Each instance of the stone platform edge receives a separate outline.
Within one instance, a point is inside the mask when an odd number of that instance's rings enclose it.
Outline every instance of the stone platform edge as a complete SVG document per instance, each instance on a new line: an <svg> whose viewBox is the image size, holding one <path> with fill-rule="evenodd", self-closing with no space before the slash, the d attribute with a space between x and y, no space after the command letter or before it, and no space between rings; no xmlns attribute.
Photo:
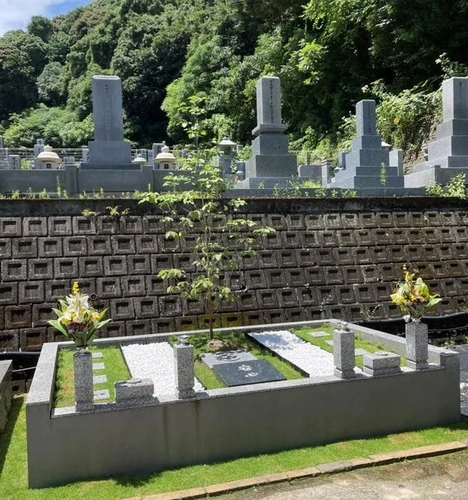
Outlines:
<svg viewBox="0 0 468 500"><path fill-rule="evenodd" d="M462 440L410 449L371 455L366 457L326 463L311 467L270 474L224 483L158 494L133 497L126 500L185 500L211 497L230 493L236 491L290 481L354 470L361 468L383 465L410 460L435 456L468 450L468 440Z"/></svg>

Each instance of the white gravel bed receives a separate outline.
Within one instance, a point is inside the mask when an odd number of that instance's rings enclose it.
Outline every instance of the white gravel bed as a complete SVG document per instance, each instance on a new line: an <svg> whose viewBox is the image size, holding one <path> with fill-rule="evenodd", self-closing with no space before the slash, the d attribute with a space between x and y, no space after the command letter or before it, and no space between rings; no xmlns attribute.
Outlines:
<svg viewBox="0 0 468 500"><path fill-rule="evenodd" d="M132 378L149 378L153 380L154 384L154 397L170 397L174 396L176 392L175 377L175 368L173 348L168 342L160 342L156 343L122 345L121 348ZM199 391L205 389L195 377L195 383L194 390Z"/></svg>
<svg viewBox="0 0 468 500"><path fill-rule="evenodd" d="M248 334L260 343L277 354L282 358L287 360L305 372L309 374L309 377L334 376L334 359L332 354L303 340L289 331L263 331L265 332L251 333Z"/></svg>

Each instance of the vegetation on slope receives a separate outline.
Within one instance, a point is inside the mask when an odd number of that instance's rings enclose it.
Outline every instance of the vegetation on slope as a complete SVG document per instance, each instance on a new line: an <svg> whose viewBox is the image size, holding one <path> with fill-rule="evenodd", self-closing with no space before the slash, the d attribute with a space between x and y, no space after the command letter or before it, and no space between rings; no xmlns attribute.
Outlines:
<svg viewBox="0 0 468 500"><path fill-rule="evenodd" d="M187 0L95 0L87 6L49 20L40 16L33 17L26 31L10 31L0 38L0 130L8 146L30 146L39 135L54 147L79 146L92 138L91 78L93 74L117 74L122 80L127 138L143 148L163 139L182 144L187 141L187 125L195 119L188 111L187 102L196 95L203 104L203 113L196 118L203 131L203 140L211 144L226 136L245 145L250 141L255 122L255 83L261 75L276 75L281 78L283 93L283 120L289 124L289 133L295 148L317 149L320 157L347 145L352 132L351 114L355 103L362 98L377 98L380 132L384 140L417 156L422 144L430 135L440 109L439 87L443 78L467 74L468 53L464 49L468 35L468 25L464 22L468 9L465 0L436 1L370 0Z"/></svg>

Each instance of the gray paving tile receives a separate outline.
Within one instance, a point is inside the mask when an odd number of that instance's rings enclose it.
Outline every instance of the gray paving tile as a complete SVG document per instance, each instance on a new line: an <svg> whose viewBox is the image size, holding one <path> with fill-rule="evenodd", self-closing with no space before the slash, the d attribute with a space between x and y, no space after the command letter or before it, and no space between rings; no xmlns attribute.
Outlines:
<svg viewBox="0 0 468 500"><path fill-rule="evenodd" d="M329 333L323 331L320 331L311 333L309 334L313 337L319 338L322 337L326 337L330 335Z"/></svg>
<svg viewBox="0 0 468 500"><path fill-rule="evenodd" d="M106 383L108 380L106 375L98 375L93 377L93 384L99 384Z"/></svg>
<svg viewBox="0 0 468 500"><path fill-rule="evenodd" d="M110 398L109 391L106 389L102 390L98 390L94 391L94 399L97 400L101 400L108 399Z"/></svg>
<svg viewBox="0 0 468 500"><path fill-rule="evenodd" d="M106 369L105 368L105 364L103 363L93 363L93 371L102 370Z"/></svg>
<svg viewBox="0 0 468 500"><path fill-rule="evenodd" d="M93 352L92 354L92 358L94 359L98 359L103 358L103 353L101 352Z"/></svg>

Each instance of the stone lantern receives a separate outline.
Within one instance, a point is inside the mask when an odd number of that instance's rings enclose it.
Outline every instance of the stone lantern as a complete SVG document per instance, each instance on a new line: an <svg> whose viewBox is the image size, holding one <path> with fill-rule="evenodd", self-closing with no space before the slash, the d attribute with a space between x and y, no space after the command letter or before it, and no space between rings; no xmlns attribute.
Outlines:
<svg viewBox="0 0 468 500"><path fill-rule="evenodd" d="M234 156L233 149L238 145L227 138L223 138L223 139L218 145L220 152L220 159L219 163L221 171L224 176L232 174L231 169L232 161Z"/></svg>
<svg viewBox="0 0 468 500"><path fill-rule="evenodd" d="M147 161L143 156L141 153L138 153L132 162L133 164L138 165L147 165Z"/></svg>
<svg viewBox="0 0 468 500"><path fill-rule="evenodd" d="M61 167L62 161L58 155L53 151L51 146L45 145L43 151L39 153L35 159L35 164L37 169L60 169Z"/></svg>
<svg viewBox="0 0 468 500"><path fill-rule="evenodd" d="M174 155L170 151L168 146L163 141L163 145L161 151L155 158L154 163L155 161L155 167L163 170L167 170L174 169L176 160Z"/></svg>

